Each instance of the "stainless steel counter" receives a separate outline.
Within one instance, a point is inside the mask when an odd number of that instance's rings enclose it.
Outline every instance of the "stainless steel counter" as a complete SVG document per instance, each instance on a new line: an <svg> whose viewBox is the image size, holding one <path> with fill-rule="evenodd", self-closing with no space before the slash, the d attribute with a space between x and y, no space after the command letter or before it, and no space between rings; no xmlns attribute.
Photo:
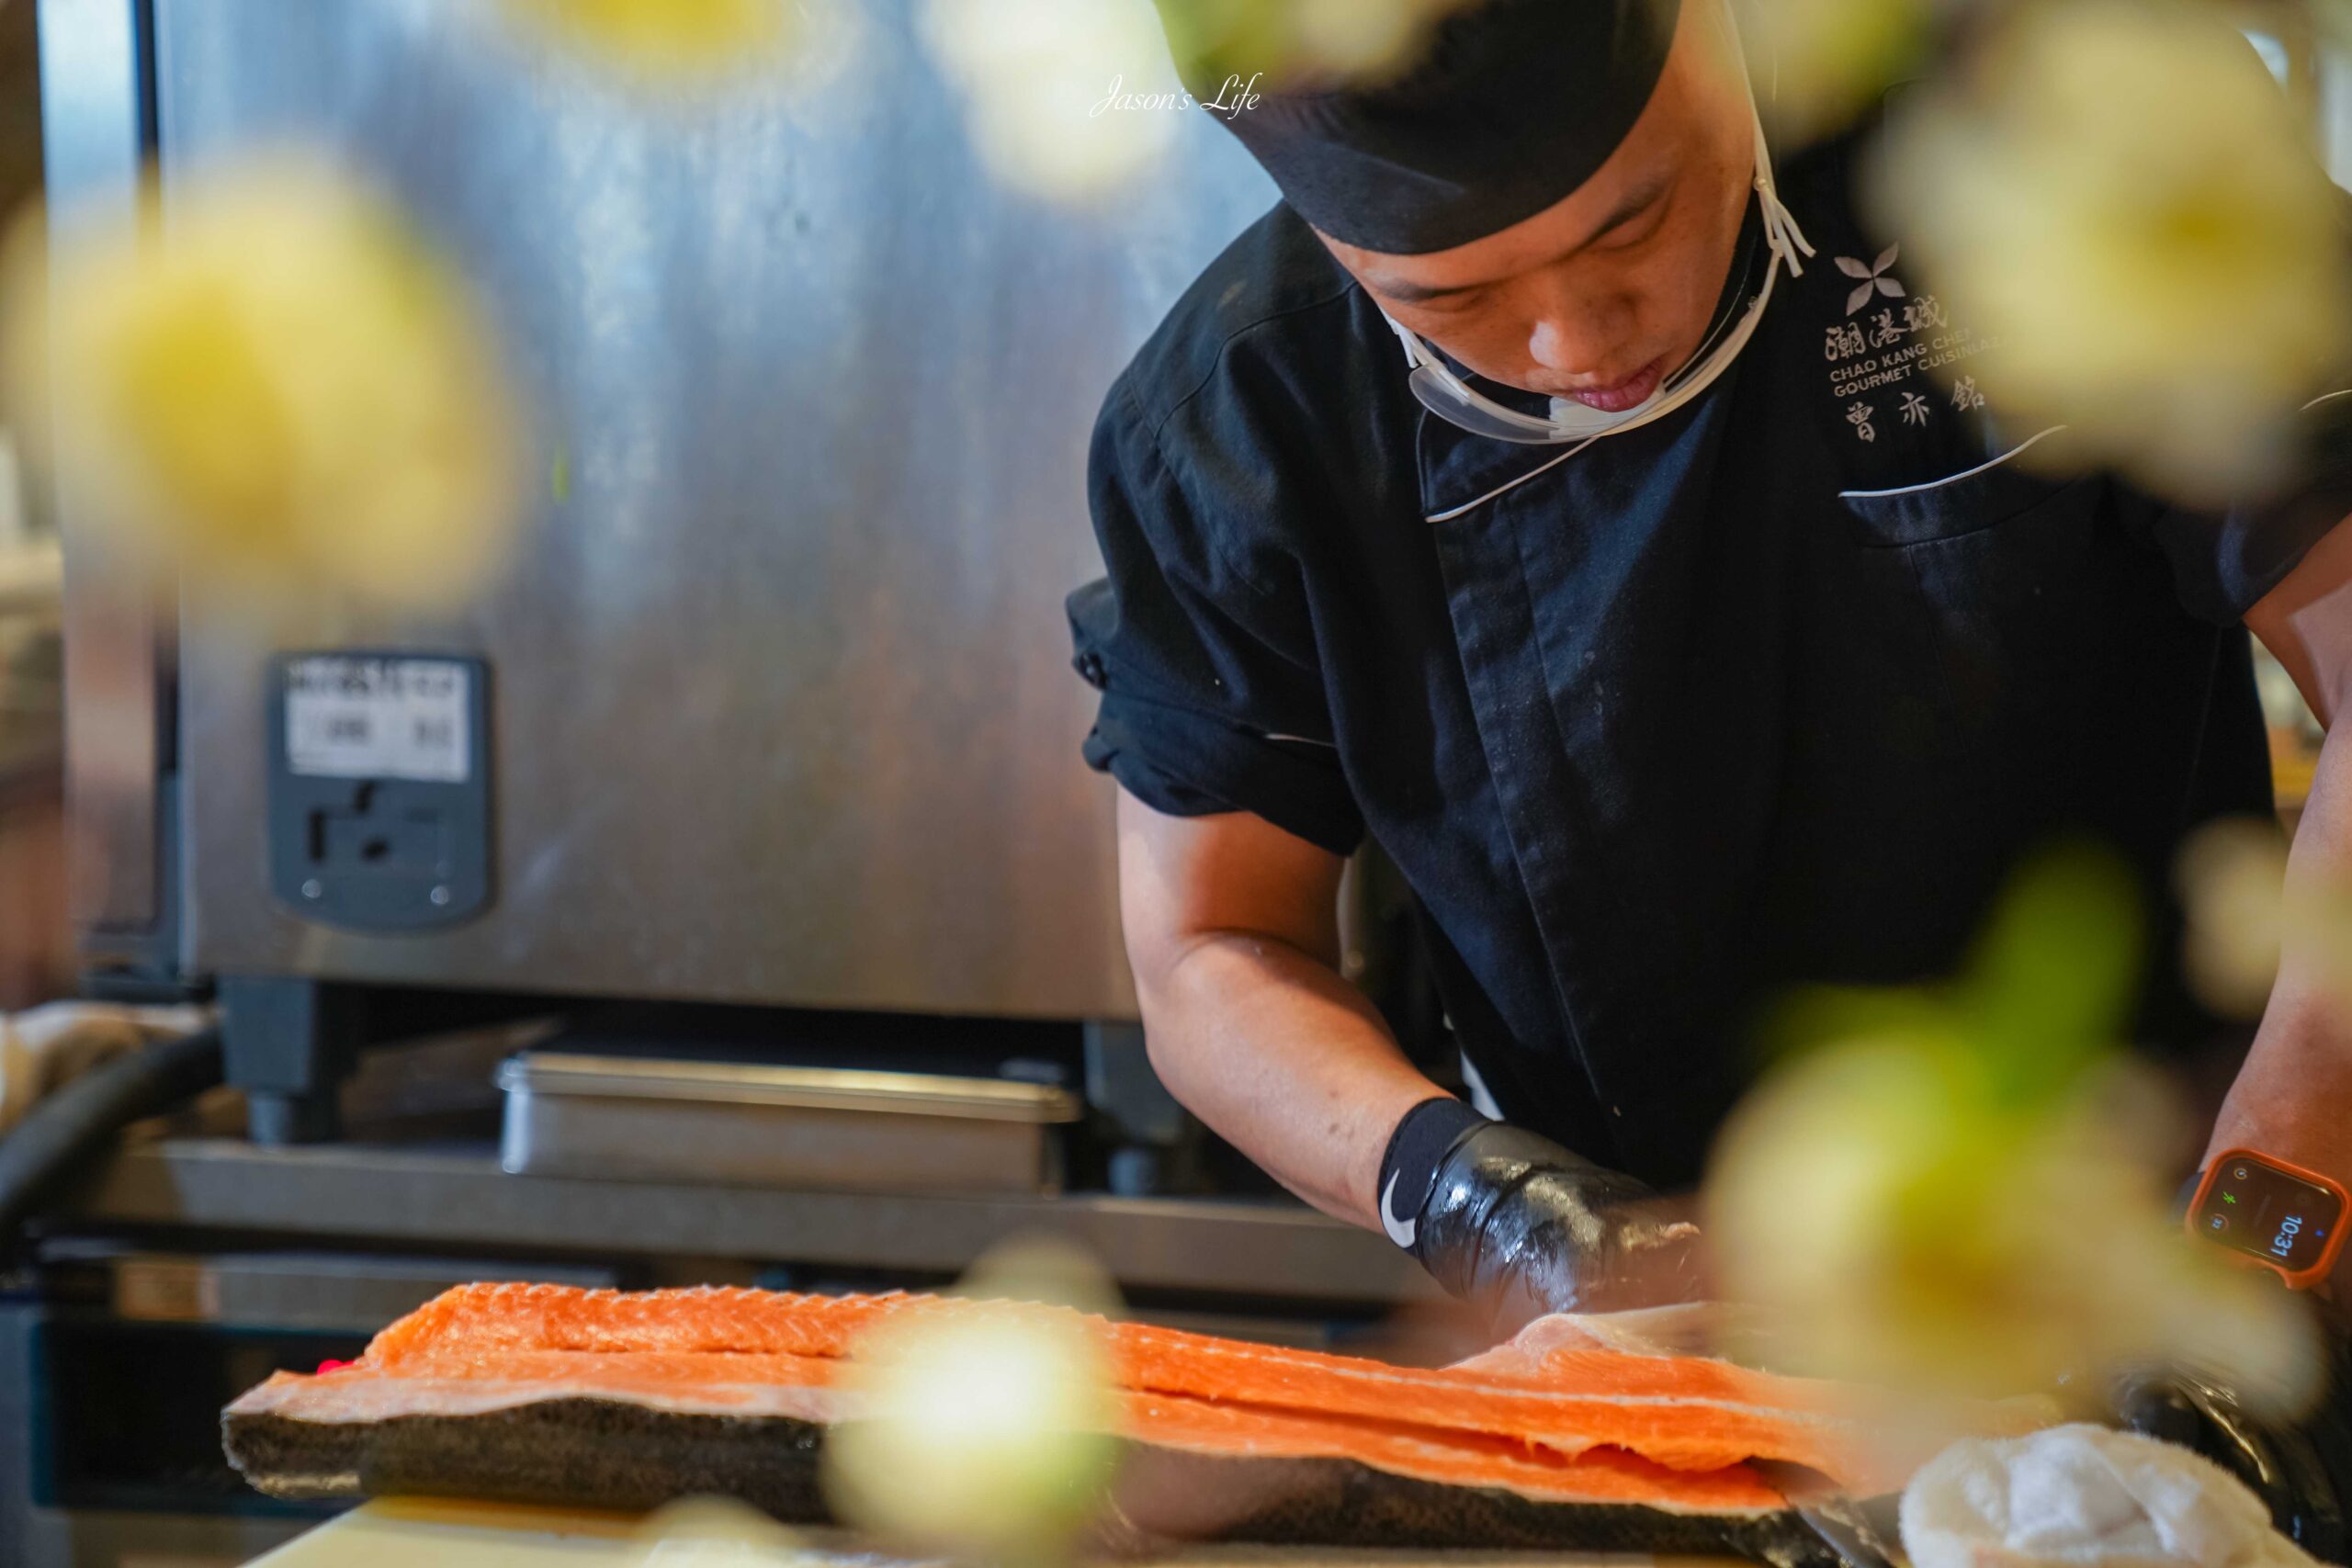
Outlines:
<svg viewBox="0 0 2352 1568"><path fill-rule="evenodd" d="M368 1334L457 1278L534 1278L661 1283L753 1281L776 1271L793 1286L864 1288L953 1277L998 1240L1019 1234L1053 1233L1083 1246L1104 1264L1148 1321L1320 1346L1435 1288L1390 1244L1283 1201L879 1195L506 1175L489 1144L260 1147L234 1138L181 1137L127 1148L39 1222L51 1235L34 1292L0 1302L0 1562L45 1568L134 1557L227 1566L308 1529L304 1517L226 1517L210 1410L268 1367L351 1355ZM77 1388L76 1408L103 1404L118 1383L147 1391L155 1364L199 1392L200 1419L155 1420L137 1454L62 1429L42 1390ZM361 1560L351 1532L329 1529L284 1562ZM58 1487L48 1493L28 1462L35 1452L60 1453Z"/></svg>
<svg viewBox="0 0 2352 1568"><path fill-rule="evenodd" d="M1384 1239L1283 1201L1126 1198L1083 1194L1060 1198L958 1198L790 1191L505 1175L488 1148L419 1149L346 1145L265 1149L237 1140L171 1140L122 1153L56 1217L62 1224L185 1227L361 1244L561 1252L594 1257L749 1258L856 1269L958 1272L992 1243L1020 1233L1053 1233L1084 1246L1125 1288L1333 1302L1385 1303L1434 1295L1427 1278Z"/></svg>

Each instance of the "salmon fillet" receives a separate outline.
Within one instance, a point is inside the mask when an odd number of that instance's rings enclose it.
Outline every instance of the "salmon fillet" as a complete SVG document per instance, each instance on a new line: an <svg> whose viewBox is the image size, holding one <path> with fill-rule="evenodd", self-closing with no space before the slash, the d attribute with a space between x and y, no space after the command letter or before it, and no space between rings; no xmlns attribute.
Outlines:
<svg viewBox="0 0 2352 1568"><path fill-rule="evenodd" d="M1858 1495L1895 1489L1928 1455L1909 1442L1890 1446L1888 1424L1858 1390L1756 1371L1706 1358L1633 1355L1597 1348L1589 1337L1547 1319L1507 1347L1452 1369L1409 1369L1335 1354L1272 1347L1126 1322L1102 1325L1120 1384L1128 1389L1269 1406L1416 1421L1515 1438L1572 1456L1596 1446L1623 1448L1673 1470L1702 1471L1758 1460L1814 1469ZM775 1353L838 1360L882 1321L957 1307L953 1300L904 1293L829 1297L727 1288L625 1293L501 1282L456 1288L386 1330L369 1346L368 1361L396 1367L412 1356L498 1358L521 1350ZM2015 1413L1974 1406L1953 1414L1936 1434L2014 1435L2030 1425Z"/></svg>
<svg viewBox="0 0 2352 1568"><path fill-rule="evenodd" d="M1127 1516L1158 1533L1369 1544L1610 1547L1654 1551L1725 1550L1789 1563L1815 1555L1758 1461L1807 1467L1863 1491L1886 1481L1876 1433L1829 1387L1695 1358L1624 1355L1574 1334L1540 1334L1455 1369L1416 1369L1095 1318L1119 1386L1119 1430L1140 1457L1146 1504L1127 1502ZM722 1288L629 1293L501 1283L454 1289L379 1334L358 1363L313 1375L279 1373L236 1401L223 1416L229 1457L258 1487L281 1495L335 1496L424 1490L545 1502L660 1503L686 1491L729 1491L793 1518L822 1517L812 1463L826 1427L860 1418L859 1396L837 1376L861 1338L884 1323L970 1310L970 1303L907 1294L825 1297Z"/></svg>

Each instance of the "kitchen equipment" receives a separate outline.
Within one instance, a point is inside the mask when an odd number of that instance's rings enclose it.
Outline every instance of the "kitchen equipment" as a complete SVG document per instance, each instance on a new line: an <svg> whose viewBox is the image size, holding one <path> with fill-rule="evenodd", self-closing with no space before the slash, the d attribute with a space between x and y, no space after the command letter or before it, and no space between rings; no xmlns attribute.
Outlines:
<svg viewBox="0 0 2352 1568"><path fill-rule="evenodd" d="M837 6L852 35L828 74L725 84L706 99L649 101L591 61L546 52L474 0L40 0L45 128L59 228L132 208L144 157L155 160L164 216L190 168L293 140L325 150L401 200L477 286L534 402L539 479L519 558L503 582L447 615L408 618L322 599L267 632L228 609L125 600L70 493L53 498L64 534L76 913L86 953L114 985L221 981L231 1080L254 1095L257 1135L273 1142L331 1136L334 1083L365 1039L366 990L393 987L1118 1025L1136 1011L1118 931L1109 787L1076 760L1094 697L1070 671L1062 595L1099 570L1083 480L1092 416L1119 369L1197 271L1273 199L1271 184L1206 115L1178 116L1169 154L1116 202L1082 213L1042 206L987 175L966 131L963 96L920 42L916 0ZM429 676L449 748L421 780L306 772L298 728L316 690L413 708Z"/></svg>
<svg viewBox="0 0 2352 1568"><path fill-rule="evenodd" d="M1083 1104L1067 1089L1035 1083L935 1075L530 1052L506 1061L497 1077L505 1098L501 1164L510 1173L883 1192L1050 1193L1060 1186L1063 1162L1054 1129L1079 1120Z"/></svg>
<svg viewBox="0 0 2352 1568"><path fill-rule="evenodd" d="M220 1447L220 1408L269 1371L356 1357L378 1328L458 1282L481 1279L555 1280L590 1288L626 1282L613 1267L588 1263L288 1250L148 1250L109 1239L60 1237L42 1243L38 1268L14 1279L0 1298L0 1562L14 1568L65 1568L94 1563L165 1568L228 1568L290 1538L335 1511L331 1507L260 1499L227 1464Z"/></svg>

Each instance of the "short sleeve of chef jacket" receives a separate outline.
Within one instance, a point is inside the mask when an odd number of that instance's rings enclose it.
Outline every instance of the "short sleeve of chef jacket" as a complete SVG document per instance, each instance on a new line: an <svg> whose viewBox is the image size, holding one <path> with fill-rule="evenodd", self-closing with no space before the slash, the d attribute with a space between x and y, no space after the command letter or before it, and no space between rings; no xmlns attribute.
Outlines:
<svg viewBox="0 0 2352 1568"><path fill-rule="evenodd" d="M1336 854L1349 854L1364 836L1361 815L1338 761L1324 680L1303 586L1294 563L1241 537L1283 507L1280 460L1251 449L1240 430L1229 441L1192 443L1185 461L1174 463L1125 376L1113 389L1096 425L1089 467L1090 504L1107 573L1069 599L1078 671L1102 693L1097 717L1082 750L1086 761L1155 810L1182 818L1246 811Z"/></svg>
<svg viewBox="0 0 2352 1568"><path fill-rule="evenodd" d="M2234 625L2289 575L2324 535L2352 513L2352 389L2324 398L2302 412L2297 477L2269 499L2217 511L2195 510L2133 494L2129 502L2169 562L2181 602L2192 615L2220 625Z"/></svg>

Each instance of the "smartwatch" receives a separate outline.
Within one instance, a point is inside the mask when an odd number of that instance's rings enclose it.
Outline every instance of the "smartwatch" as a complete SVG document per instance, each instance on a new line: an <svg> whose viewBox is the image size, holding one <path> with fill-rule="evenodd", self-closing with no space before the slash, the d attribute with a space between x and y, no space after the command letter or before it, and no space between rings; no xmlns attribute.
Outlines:
<svg viewBox="0 0 2352 1568"><path fill-rule="evenodd" d="M2236 1149L2221 1154L2200 1178L2185 1218L2189 1234L2227 1250L2236 1261L2274 1270L2292 1288L2303 1289L2325 1280L2343 1249L2346 1220L2352 1220L2352 1194L2330 1178L2253 1150Z"/></svg>

